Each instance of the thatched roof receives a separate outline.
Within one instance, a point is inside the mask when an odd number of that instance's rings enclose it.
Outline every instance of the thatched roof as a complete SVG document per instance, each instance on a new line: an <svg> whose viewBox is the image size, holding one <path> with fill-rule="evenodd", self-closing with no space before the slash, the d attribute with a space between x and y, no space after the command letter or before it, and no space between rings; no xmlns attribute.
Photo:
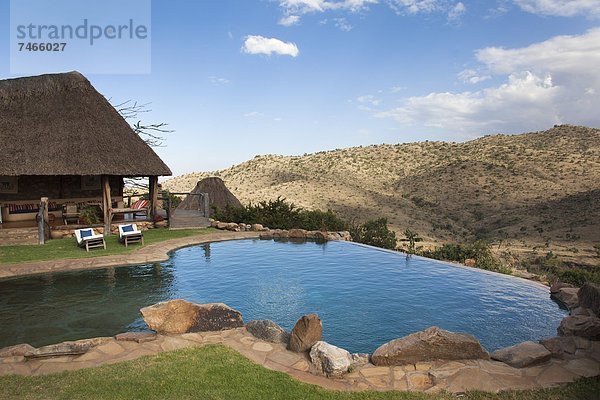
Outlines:
<svg viewBox="0 0 600 400"><path fill-rule="evenodd" d="M218 208L219 209L223 209L228 205L237 208L243 207L241 203L228 189L222 179L215 177L209 177L199 181L191 193L208 193L209 197L209 206ZM179 205L177 209L181 210L200 209L200 196L187 196Z"/></svg>
<svg viewBox="0 0 600 400"><path fill-rule="evenodd" d="M117 175L130 176L171 175L170 169L144 141L133 131L129 125L101 94L97 92L88 80L78 72L72 72L14 79L0 80L0 175Z"/></svg>

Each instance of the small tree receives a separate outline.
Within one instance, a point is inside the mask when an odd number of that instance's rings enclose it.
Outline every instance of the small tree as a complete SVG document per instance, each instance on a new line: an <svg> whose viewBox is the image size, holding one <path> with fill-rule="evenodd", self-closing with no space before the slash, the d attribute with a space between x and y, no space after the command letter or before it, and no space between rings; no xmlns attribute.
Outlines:
<svg viewBox="0 0 600 400"><path fill-rule="evenodd" d="M408 242L407 253L410 254L415 254L418 250L422 249L422 246L417 247L416 244L418 242L422 242L423 240L422 238L417 235L418 234L414 232L409 229L406 229L404 233L405 237L405 239L401 239L401 241L406 242Z"/></svg>
<svg viewBox="0 0 600 400"><path fill-rule="evenodd" d="M380 219L371 220L366 222L361 225L355 225L351 226L350 231L354 241L365 244L387 249L395 249L397 244L397 239L395 233L387 228L387 218L378 218Z"/></svg>

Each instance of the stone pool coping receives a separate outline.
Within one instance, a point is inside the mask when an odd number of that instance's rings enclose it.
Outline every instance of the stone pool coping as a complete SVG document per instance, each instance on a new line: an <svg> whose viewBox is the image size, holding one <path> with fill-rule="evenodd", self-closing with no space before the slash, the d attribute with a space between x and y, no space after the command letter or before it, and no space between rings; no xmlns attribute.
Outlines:
<svg viewBox="0 0 600 400"><path fill-rule="evenodd" d="M0 264L0 279L54 272L62 272L97 269L124 266L140 265L150 263L167 261L172 251L185 247L212 242L247 239L258 239L261 232L216 232L191 236L183 238L171 239L147 245L131 253L125 254L102 256L87 258L61 259L18 263Z"/></svg>
<svg viewBox="0 0 600 400"><path fill-rule="evenodd" d="M583 377L600 375L600 361L588 358L582 358L566 360L552 359L541 365L518 369L497 361L471 360L422 362L401 366L377 367L371 364L356 367L354 371L339 379L331 379L315 374L307 354L288 351L283 344L271 343L255 338L244 327L215 332L190 333L175 335L156 335L154 340L137 342L106 338L97 340L98 345L83 354L40 359L26 359L21 356L0 358L0 376L13 374L27 376L42 375L94 367L136 359L143 356L210 344L222 344L235 350L250 360L268 369L283 372L300 381L332 390L345 391L374 390L378 391L397 390L421 391L431 393L444 390L458 394L472 389L493 392L511 390L540 389L569 383Z"/></svg>

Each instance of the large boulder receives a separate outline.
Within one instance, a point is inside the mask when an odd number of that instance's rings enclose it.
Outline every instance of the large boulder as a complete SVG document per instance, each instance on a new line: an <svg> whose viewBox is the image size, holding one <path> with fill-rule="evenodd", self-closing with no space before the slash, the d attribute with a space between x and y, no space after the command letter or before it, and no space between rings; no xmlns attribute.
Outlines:
<svg viewBox="0 0 600 400"><path fill-rule="evenodd" d="M317 341L312 347L310 351L310 356L311 362L316 371L329 377L340 377L347 372L353 362L352 355L347 351L343 349L322 341Z"/></svg>
<svg viewBox="0 0 600 400"><path fill-rule="evenodd" d="M180 299L158 303L154 305L143 308L140 311L146 324L152 329L159 333L170 334L178 334L190 332L216 331L236 328L244 326L241 313L233 309L222 303L196 304Z"/></svg>
<svg viewBox="0 0 600 400"><path fill-rule="evenodd" d="M23 356L27 353L34 351L36 349L32 346L24 343L25 344L19 344L7 347L0 349L0 358L4 357L8 357Z"/></svg>
<svg viewBox="0 0 600 400"><path fill-rule="evenodd" d="M552 353L543 345L535 342L528 341L513 346L497 350L490 354L491 358L505 363L515 368L522 368L546 362L552 357Z"/></svg>
<svg viewBox="0 0 600 400"><path fill-rule="evenodd" d="M275 343L283 343L287 344L289 340L289 335L286 331L273 321L267 320L254 320L246 324L246 329L254 336L262 340Z"/></svg>
<svg viewBox="0 0 600 400"><path fill-rule="evenodd" d="M411 334L405 337L393 340L379 347L373 354L371 358L372 363L378 366L413 364L422 361L445 360L476 359L489 359L489 355L474 336L464 333L457 333L451 332L435 327L430 327L424 331Z"/></svg>
<svg viewBox="0 0 600 400"><path fill-rule="evenodd" d="M588 282L587 282L578 290L579 305L584 308L590 309L595 315L595 316L600 317L600 285Z"/></svg>
<svg viewBox="0 0 600 400"><path fill-rule="evenodd" d="M322 339L322 323L317 314L309 314L303 316L298 320L291 333L287 349L296 352L304 352L310 350L314 344Z"/></svg>
<svg viewBox="0 0 600 400"><path fill-rule="evenodd" d="M288 233L288 237L290 238L301 239L305 239L307 236L307 231L303 229L290 229Z"/></svg>
<svg viewBox="0 0 600 400"><path fill-rule="evenodd" d="M570 309L575 308L578 304L578 294L579 288L563 287L556 292L552 293L551 297L555 298L561 302Z"/></svg>
<svg viewBox="0 0 600 400"><path fill-rule="evenodd" d="M560 282L556 282L552 284L550 288L550 293L553 294L558 293L558 291L562 288L575 288L575 286L571 284Z"/></svg>
<svg viewBox="0 0 600 400"><path fill-rule="evenodd" d="M575 354L577 347L573 336L558 336L551 338L540 340L540 344L542 344L547 350L551 352L552 356L558 358L563 358L568 357Z"/></svg>
<svg viewBox="0 0 600 400"><path fill-rule="evenodd" d="M576 315L574 316L567 316L562 320L558 329L558 334L561 336L577 336L592 340L600 340L600 318L590 316Z"/></svg>

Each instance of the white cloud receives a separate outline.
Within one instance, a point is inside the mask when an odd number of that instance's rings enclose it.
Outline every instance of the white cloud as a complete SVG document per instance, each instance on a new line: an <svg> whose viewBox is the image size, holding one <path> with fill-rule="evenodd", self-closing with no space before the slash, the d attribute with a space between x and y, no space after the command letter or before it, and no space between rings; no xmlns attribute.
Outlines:
<svg viewBox="0 0 600 400"><path fill-rule="evenodd" d="M448 13L448 20L451 21L456 21L460 19L462 15L467 11L466 7L462 2L458 2L452 7Z"/></svg>
<svg viewBox="0 0 600 400"><path fill-rule="evenodd" d="M476 84L482 82L486 80L491 79L491 76L487 75L483 75L472 69L466 69L458 73L458 78L464 83Z"/></svg>
<svg viewBox="0 0 600 400"><path fill-rule="evenodd" d="M264 115L265 114L255 111L251 112L249 112L244 114L243 116L246 118L250 118L263 117Z"/></svg>
<svg viewBox="0 0 600 400"><path fill-rule="evenodd" d="M375 112L376 117L393 118L402 123L420 125L473 135L492 132L519 132L545 128L557 123L569 123L596 126L600 125L600 71L597 67L600 63L600 27L576 36L559 36L522 48L508 49L493 47L478 50L475 55L481 65L475 70L466 70L459 73L459 78L471 83L480 83L489 76L506 77L503 84L476 91L452 92L436 92L423 96L415 96L402 99L399 107L390 110Z"/></svg>
<svg viewBox="0 0 600 400"><path fill-rule="evenodd" d="M350 32L353 28L353 26L345 19L347 18L334 18L335 26L339 29L345 32Z"/></svg>
<svg viewBox="0 0 600 400"><path fill-rule="evenodd" d="M287 27L291 26L296 25L300 22L300 17L296 15L290 15L288 16L282 17L278 22L279 25L282 25Z"/></svg>
<svg viewBox="0 0 600 400"><path fill-rule="evenodd" d="M217 85L227 85L231 83L232 82L228 79L221 77L212 76L208 78L210 80L212 84Z"/></svg>
<svg viewBox="0 0 600 400"><path fill-rule="evenodd" d="M396 11L399 14L410 13L408 14L426 13L430 13L439 10L442 6L440 0L388 0L388 3L392 9Z"/></svg>
<svg viewBox="0 0 600 400"><path fill-rule="evenodd" d="M373 105L374 106L378 106L381 102L381 100L372 95L366 95L362 96L359 96L356 100L360 103Z"/></svg>
<svg viewBox="0 0 600 400"><path fill-rule="evenodd" d="M267 38L256 35L250 35L246 37L242 50L242 51L249 54L258 54L273 55L271 54L288 55L294 57L298 57L299 50L295 43L285 42L275 38Z"/></svg>
<svg viewBox="0 0 600 400"><path fill-rule="evenodd" d="M569 17L577 15L582 15L600 17L600 0L514 0L515 3L523 10L530 13L546 15Z"/></svg>
<svg viewBox="0 0 600 400"><path fill-rule="evenodd" d="M368 5L378 3L378 0L341 0L337 1L329 0L280 0L279 3L281 7L285 10L287 14L303 14L313 12L323 12L327 10L348 10L354 12L360 11L368 7Z"/></svg>
<svg viewBox="0 0 600 400"><path fill-rule="evenodd" d="M551 108L556 97L560 93L560 89L552 85L550 77L539 77L529 72L509 75L508 82L498 87L494 87L475 92L449 93L432 93L426 96L417 96L408 98L401 107L375 114L379 117L392 117L404 124L421 123L426 126L437 127L449 130L463 132L482 133L488 130L506 126L510 127L516 122L515 118L534 120L545 119L548 115L552 115ZM556 118L550 122L558 122Z"/></svg>

